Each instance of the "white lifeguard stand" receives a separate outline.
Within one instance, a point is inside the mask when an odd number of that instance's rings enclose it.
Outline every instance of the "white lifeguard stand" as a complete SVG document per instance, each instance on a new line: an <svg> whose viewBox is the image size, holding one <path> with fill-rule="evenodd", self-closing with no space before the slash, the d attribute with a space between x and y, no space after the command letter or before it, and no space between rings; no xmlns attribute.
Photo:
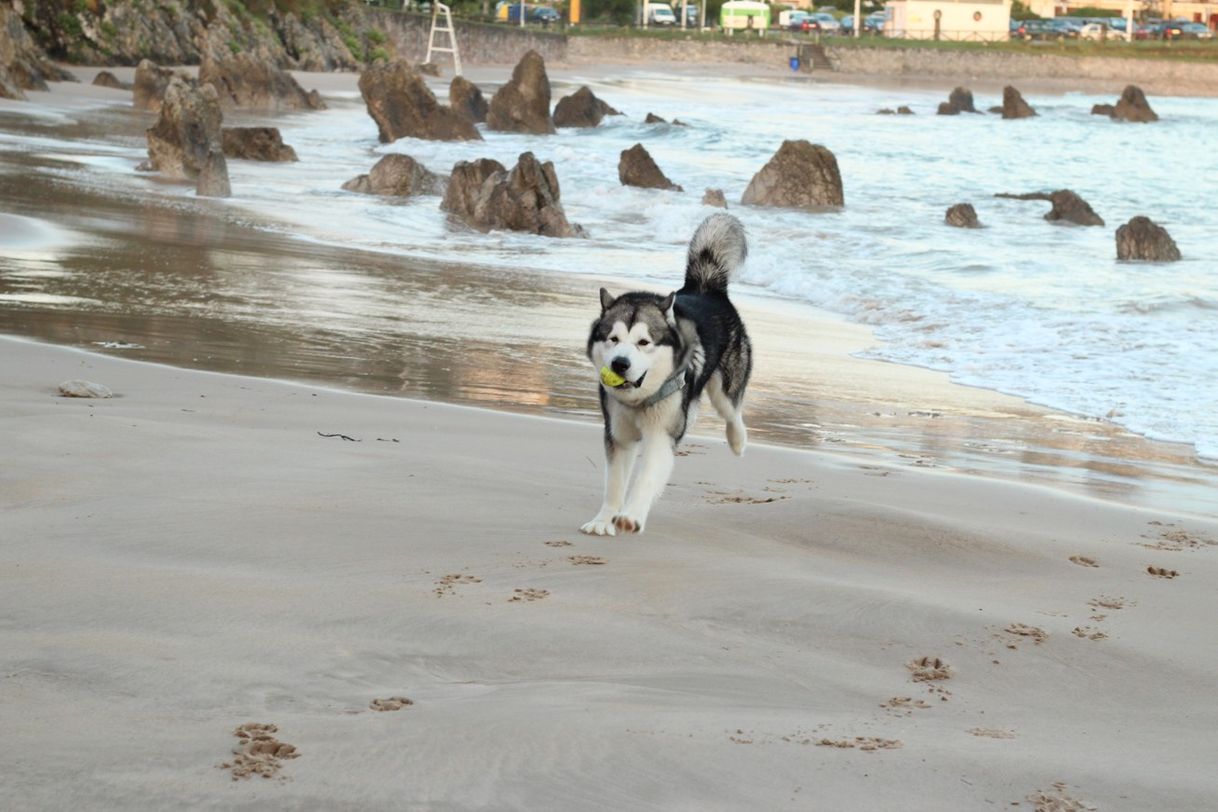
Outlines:
<svg viewBox="0 0 1218 812"><path fill-rule="evenodd" d="M450 7L442 2L434 2L428 47L425 62L431 64L433 53L451 53L454 67L454 75L461 76L462 71L458 47L453 26ZM447 34L449 47L443 47L436 44L437 34ZM445 17L442 25L439 18L441 13Z"/></svg>

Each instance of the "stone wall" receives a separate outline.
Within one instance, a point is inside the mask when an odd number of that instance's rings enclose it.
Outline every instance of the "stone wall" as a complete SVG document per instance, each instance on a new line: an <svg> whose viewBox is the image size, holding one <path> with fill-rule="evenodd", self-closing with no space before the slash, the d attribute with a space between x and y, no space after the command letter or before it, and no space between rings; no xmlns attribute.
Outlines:
<svg viewBox="0 0 1218 812"><path fill-rule="evenodd" d="M795 53L795 44L777 39L762 42L728 41L666 40L639 37L606 37L574 36L569 38L566 51L567 60L577 64L614 63L639 61L709 63L726 63L765 64L786 67L789 56Z"/></svg>
<svg viewBox="0 0 1218 812"><path fill-rule="evenodd" d="M568 38L562 34L543 31L535 26L526 26L524 30L509 25L472 22L453 19L462 65L500 64L513 65L529 50L536 50L547 63L566 61L568 48ZM387 35L397 56L415 62L422 62L426 54L431 21L431 16L389 11L370 10L368 20ZM449 54L440 54L433 60L444 67L451 63ZM446 35L437 35L437 44L448 44Z"/></svg>

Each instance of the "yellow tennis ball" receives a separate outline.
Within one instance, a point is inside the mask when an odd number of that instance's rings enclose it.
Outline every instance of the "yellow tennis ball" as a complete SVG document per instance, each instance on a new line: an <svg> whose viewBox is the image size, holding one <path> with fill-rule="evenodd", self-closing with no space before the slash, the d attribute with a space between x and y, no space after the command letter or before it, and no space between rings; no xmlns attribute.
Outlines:
<svg viewBox="0 0 1218 812"><path fill-rule="evenodd" d="M620 386L625 383L626 379L620 376L607 367L602 367L600 371L600 379L607 387L615 388Z"/></svg>

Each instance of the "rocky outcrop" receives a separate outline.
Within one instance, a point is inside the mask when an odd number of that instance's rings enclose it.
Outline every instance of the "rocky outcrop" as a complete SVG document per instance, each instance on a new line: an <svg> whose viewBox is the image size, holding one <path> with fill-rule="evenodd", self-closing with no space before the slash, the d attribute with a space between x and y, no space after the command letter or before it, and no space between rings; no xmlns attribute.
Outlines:
<svg viewBox="0 0 1218 812"><path fill-rule="evenodd" d="M648 112L644 120L644 124L668 124L667 120L653 113Z"/></svg>
<svg viewBox="0 0 1218 812"><path fill-rule="evenodd" d="M163 98L171 81L177 77L192 87L198 84L190 75L159 66L149 60L142 60L135 71L133 87L133 107L137 110L143 110L155 113L160 111Z"/></svg>
<svg viewBox="0 0 1218 812"><path fill-rule="evenodd" d="M449 93L449 106L455 112L476 123L482 123L486 121L489 106L482 93L476 85L461 76L455 76L450 84Z"/></svg>
<svg viewBox="0 0 1218 812"><path fill-rule="evenodd" d="M619 179L622 185L678 191L683 191L682 187L671 182L664 174L641 143L636 143L632 148L621 152L619 163Z"/></svg>
<svg viewBox="0 0 1218 812"><path fill-rule="evenodd" d="M949 208L946 213L945 218L945 223L950 226L962 228L979 228L980 224L974 207L968 203L959 203Z"/></svg>
<svg viewBox="0 0 1218 812"><path fill-rule="evenodd" d="M963 112L974 113L978 112L975 108L972 94L969 89L962 87L956 87L950 94L947 102L940 103L937 111L939 115L957 115Z"/></svg>
<svg viewBox="0 0 1218 812"><path fill-rule="evenodd" d="M1096 115L1105 115L1111 117L1115 111L1115 106L1110 104L1094 104L1091 110L1091 114Z"/></svg>
<svg viewBox="0 0 1218 812"><path fill-rule="evenodd" d="M231 188L227 168L227 162L222 151L214 149L207 154L200 169L197 181L196 194L201 197L209 197L226 198L231 196Z"/></svg>
<svg viewBox="0 0 1218 812"><path fill-rule="evenodd" d="M493 169L493 161L473 165L461 163L454 167L449 189L440 207L480 230L513 230L553 237L583 236L583 229L568 222L560 204L560 191L552 162L539 163L531 153L525 152L519 158L513 170ZM479 176L488 169L492 171L479 182Z"/></svg>
<svg viewBox="0 0 1218 812"><path fill-rule="evenodd" d="M843 187L835 156L826 147L803 140L787 140L767 164L755 175L742 196L741 202L746 205L814 209L844 205Z"/></svg>
<svg viewBox="0 0 1218 812"><path fill-rule="evenodd" d="M1123 91L1111 115L1114 120L1145 123L1157 121L1159 117L1150 106L1142 90L1134 85L1128 85Z"/></svg>
<svg viewBox="0 0 1218 812"><path fill-rule="evenodd" d="M487 125L491 130L537 134L551 134L556 131L550 112L551 90L543 59L536 51L530 50L521 59L513 71L511 79L495 94L490 103L487 118Z"/></svg>
<svg viewBox="0 0 1218 812"><path fill-rule="evenodd" d="M1021 200L1044 200L1052 203L1052 209L1043 217L1050 221L1063 221L1085 226L1104 226L1104 221L1090 206L1085 200L1071 190L1057 190L1050 193L1034 193L1016 194L1004 193L996 194L994 197Z"/></svg>
<svg viewBox="0 0 1218 812"><path fill-rule="evenodd" d="M421 78L404 60L387 63L378 63L365 70L359 80L359 87L369 113L377 124L380 142L388 143L403 137L411 137L430 140L483 140L471 120L440 104Z"/></svg>
<svg viewBox="0 0 1218 812"><path fill-rule="evenodd" d="M1003 119L1018 119L1037 116L1036 112L1023 98L1019 91L1011 85L1004 87L1003 96L1003 104L1001 110Z"/></svg>
<svg viewBox="0 0 1218 812"><path fill-rule="evenodd" d="M25 90L47 91L47 81L75 81L71 74L52 64L43 51L28 34L20 16L13 7L5 3L0 3L0 98L25 99Z"/></svg>
<svg viewBox="0 0 1218 812"><path fill-rule="evenodd" d="M307 93L292 76L272 63L244 54L237 54L223 59L204 58L199 70L198 83L212 85L216 90L222 106L226 108L239 108L266 111L288 111L326 109L317 92Z"/></svg>
<svg viewBox="0 0 1218 812"><path fill-rule="evenodd" d="M1116 241L1117 257L1122 260L1169 261L1181 260L1181 254L1176 244L1165 229L1144 216L1136 216L1127 223L1119 227L1116 232Z"/></svg>
<svg viewBox="0 0 1218 812"><path fill-rule="evenodd" d="M368 174L360 175L342 185L344 190L367 194L393 196L436 195L444 194L445 179L429 170L409 156L398 154L392 154L384 157L374 165Z"/></svg>
<svg viewBox="0 0 1218 812"><path fill-rule="evenodd" d="M427 62L425 63L419 63L415 65L415 70L420 74L439 78L441 75L441 70L438 64L431 62Z"/></svg>
<svg viewBox="0 0 1218 812"><path fill-rule="evenodd" d="M556 127L565 128L592 128L597 126L605 116L622 114L600 99L588 88L584 86L574 93L560 100L555 106L553 118Z"/></svg>
<svg viewBox="0 0 1218 812"><path fill-rule="evenodd" d="M103 70L97 73L92 83L95 86L103 87L120 90L132 90L134 86L130 83L122 82L112 72Z"/></svg>
<svg viewBox="0 0 1218 812"><path fill-rule="evenodd" d="M879 115L895 115L895 110L891 108L881 108L875 112Z"/></svg>
<svg viewBox="0 0 1218 812"><path fill-rule="evenodd" d="M914 115L912 109L907 106L899 106L896 111L898 115Z"/></svg>
<svg viewBox="0 0 1218 812"><path fill-rule="evenodd" d="M211 86L195 87L175 77L166 91L158 120L147 132L149 167L171 178L193 180L197 178L212 153L222 153L221 126L222 114L215 90Z"/></svg>
<svg viewBox="0 0 1218 812"><path fill-rule="evenodd" d="M707 188L704 193L701 203L704 205L727 209L727 203L724 193L721 189L711 188Z"/></svg>
<svg viewBox="0 0 1218 812"><path fill-rule="evenodd" d="M284 144L279 129L274 127L222 127L222 144L223 154L228 158L268 162L294 162L298 160L297 154L291 146Z"/></svg>

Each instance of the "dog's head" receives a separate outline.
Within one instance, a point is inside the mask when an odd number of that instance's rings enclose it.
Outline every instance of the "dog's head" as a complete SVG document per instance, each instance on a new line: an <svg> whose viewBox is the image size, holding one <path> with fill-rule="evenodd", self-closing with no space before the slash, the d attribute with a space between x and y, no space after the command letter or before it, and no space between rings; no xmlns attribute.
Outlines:
<svg viewBox="0 0 1218 812"><path fill-rule="evenodd" d="M681 336L676 327L673 309L676 294L664 296L641 292L627 293L615 298L603 287L600 292L601 316L593 323L586 352L598 373L606 368L624 381L620 385L612 386L602 379L601 384L609 394L625 404L639 403L658 390L675 369L681 352Z"/></svg>

